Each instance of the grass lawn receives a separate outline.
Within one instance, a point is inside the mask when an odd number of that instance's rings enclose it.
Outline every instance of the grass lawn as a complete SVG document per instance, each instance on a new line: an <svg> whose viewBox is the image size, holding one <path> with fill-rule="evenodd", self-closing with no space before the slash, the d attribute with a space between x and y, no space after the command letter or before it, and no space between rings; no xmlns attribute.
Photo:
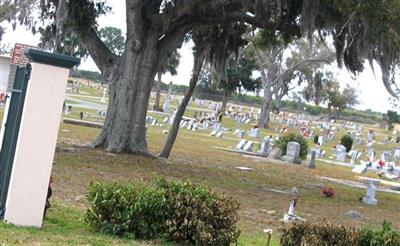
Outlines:
<svg viewBox="0 0 400 246"><path fill-rule="evenodd" d="M0 223L0 241L6 244L75 245L87 244L94 245L166 245L167 243L159 241L146 242L117 238L92 232L85 222L84 217L87 206L85 197L88 183L92 180L109 182L118 181L125 182L138 181L146 183L152 182L157 175L170 179L188 179L195 183L206 184L215 191L231 196L241 203L238 227L242 232L238 245L265 245L267 239L262 230L269 228L274 229L272 245L278 245L280 220L288 208L291 199L290 195L272 192L268 189L288 191L296 185L301 192L296 213L309 221L319 222L325 219L335 223L353 226L363 226L378 227L385 220L392 222L398 229L400 225L400 195L377 192L379 203L376 207L367 206L358 200L365 195L365 190L351 188L322 181L318 176L346 179L359 181L351 169L317 162L317 169L309 169L300 165L286 165L263 162L234 153L217 150L212 146L233 147L239 140L231 133L226 133L222 139L208 136L209 131L201 130L194 132L181 129L169 160L122 154L111 154L98 149L91 149L83 146L92 141L99 133L99 129L71 125L61 124L52 174L55 180L54 186L53 203L42 229L28 228L20 228ZM159 127L148 126L148 145L151 152L155 154L160 152L167 136L161 133L170 126ZM319 190L326 185L333 187L338 195L332 199L323 198ZM357 210L364 217L360 220L353 220L344 215L350 210ZM236 121L224 118L223 126L236 129ZM254 172L240 172L234 168L238 166L246 166L254 168ZM330 154L332 146L338 142L340 138L322 147ZM396 146L391 142L389 146L377 145L377 152ZM262 129L262 136L278 133ZM341 128L338 137L347 131ZM151 114L161 120L163 115ZM383 136L379 135L377 140L382 142ZM79 116L75 113L71 116L75 118ZM389 134L385 130L378 133ZM241 129L250 128L249 124Z"/></svg>

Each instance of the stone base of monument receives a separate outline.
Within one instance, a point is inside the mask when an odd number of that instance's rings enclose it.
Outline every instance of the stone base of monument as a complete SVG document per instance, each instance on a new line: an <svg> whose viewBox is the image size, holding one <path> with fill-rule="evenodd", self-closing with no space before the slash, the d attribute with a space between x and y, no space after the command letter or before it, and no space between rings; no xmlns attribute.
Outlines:
<svg viewBox="0 0 400 246"><path fill-rule="evenodd" d="M283 160L289 162L296 164L301 164L301 158L299 157L285 155L285 156L282 157Z"/></svg>
<svg viewBox="0 0 400 246"><path fill-rule="evenodd" d="M283 219L281 220L285 223L289 223L295 221L304 221L302 222L306 221L306 220L298 216L289 214L287 213L285 213Z"/></svg>
<svg viewBox="0 0 400 246"><path fill-rule="evenodd" d="M378 202L377 199L369 197L363 197L362 201L364 204L373 205L377 205Z"/></svg>
<svg viewBox="0 0 400 246"><path fill-rule="evenodd" d="M305 166L309 168L314 169L316 168L316 166L314 162L308 162Z"/></svg>

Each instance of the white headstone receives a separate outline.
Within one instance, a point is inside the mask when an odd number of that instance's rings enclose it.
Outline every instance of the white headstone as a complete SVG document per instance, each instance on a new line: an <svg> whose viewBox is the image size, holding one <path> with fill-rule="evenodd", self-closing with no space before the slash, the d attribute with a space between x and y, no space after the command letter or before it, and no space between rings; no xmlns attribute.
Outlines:
<svg viewBox="0 0 400 246"><path fill-rule="evenodd" d="M245 145L246 145L247 141L248 140L243 139L242 138L238 144L237 143L236 149L242 150Z"/></svg>
<svg viewBox="0 0 400 246"><path fill-rule="evenodd" d="M360 174L365 173L366 173L368 168L366 164L364 162L363 164L355 166L352 170L352 172Z"/></svg>
<svg viewBox="0 0 400 246"><path fill-rule="evenodd" d="M377 205L378 202L376 198L375 199L376 187L373 181L369 180L367 184L367 191L366 196L362 199L363 203L370 205Z"/></svg>
<svg viewBox="0 0 400 246"><path fill-rule="evenodd" d="M248 141L243 148L244 151L251 152L253 151L253 143L252 141Z"/></svg>
<svg viewBox="0 0 400 246"><path fill-rule="evenodd" d="M168 93L165 101L163 107L163 112L164 112L168 113L170 108L170 104L172 89L172 81L169 85Z"/></svg>

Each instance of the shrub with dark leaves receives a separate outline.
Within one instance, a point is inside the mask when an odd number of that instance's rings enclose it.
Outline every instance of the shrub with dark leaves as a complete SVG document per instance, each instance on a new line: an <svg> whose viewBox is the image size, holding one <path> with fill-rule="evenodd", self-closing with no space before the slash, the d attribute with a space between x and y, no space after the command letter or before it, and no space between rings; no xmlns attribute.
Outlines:
<svg viewBox="0 0 400 246"><path fill-rule="evenodd" d="M89 207L86 218L89 224L95 231L108 233L116 235L141 239L147 239L162 238L184 244L209 245L229 245L237 242L240 232L236 227L239 205L233 199L211 192L207 187L194 185L189 182L175 181L167 181L159 178L156 183L150 186L95 183L90 183L88 197Z"/></svg>

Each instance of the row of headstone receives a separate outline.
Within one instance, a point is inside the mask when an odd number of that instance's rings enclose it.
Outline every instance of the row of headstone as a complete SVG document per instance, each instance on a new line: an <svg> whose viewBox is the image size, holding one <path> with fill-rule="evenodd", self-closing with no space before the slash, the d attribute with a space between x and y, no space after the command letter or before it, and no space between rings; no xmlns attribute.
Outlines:
<svg viewBox="0 0 400 246"><path fill-rule="evenodd" d="M213 130L210 134L210 136L218 137L219 138L223 137L223 131L221 130Z"/></svg>
<svg viewBox="0 0 400 246"><path fill-rule="evenodd" d="M249 141L245 139L241 139L239 143L236 145L236 149L248 152L253 152L254 143L253 141ZM266 137L262 140L261 144L258 154L263 155L261 156L267 157L269 154L271 150L270 145L270 139L267 137Z"/></svg>
<svg viewBox="0 0 400 246"><path fill-rule="evenodd" d="M236 149L248 152L253 152L253 147L254 143L252 141L244 140L246 139L241 139L239 143L237 144Z"/></svg>
<svg viewBox="0 0 400 246"><path fill-rule="evenodd" d="M234 132L235 135L239 138L244 138L245 134L245 131L244 130L236 129Z"/></svg>

